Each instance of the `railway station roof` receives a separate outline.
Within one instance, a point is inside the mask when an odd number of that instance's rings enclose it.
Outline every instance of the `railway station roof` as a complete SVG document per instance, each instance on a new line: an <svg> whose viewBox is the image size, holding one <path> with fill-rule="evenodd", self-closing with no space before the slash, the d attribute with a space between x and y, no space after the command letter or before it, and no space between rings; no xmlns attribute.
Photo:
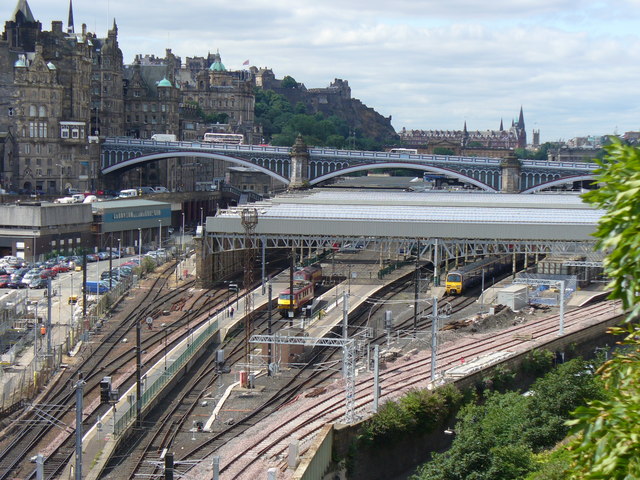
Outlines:
<svg viewBox="0 0 640 480"><path fill-rule="evenodd" d="M275 197L268 201L222 210L216 217L208 217L206 229L209 233L221 232L242 234L241 211L246 208L255 208L259 214L255 232L259 235L330 235L352 237L363 236L382 237L484 239L493 240L594 241L592 235L603 212L583 202L577 194L543 194L529 195L469 192L407 192L347 190L313 190L299 193L289 193Z"/></svg>

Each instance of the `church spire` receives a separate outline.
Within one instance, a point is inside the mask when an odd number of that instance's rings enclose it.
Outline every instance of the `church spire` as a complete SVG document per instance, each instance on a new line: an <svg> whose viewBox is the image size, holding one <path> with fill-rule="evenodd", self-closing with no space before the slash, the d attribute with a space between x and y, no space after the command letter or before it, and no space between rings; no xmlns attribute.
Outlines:
<svg viewBox="0 0 640 480"><path fill-rule="evenodd" d="M68 20L67 33L72 34L74 33L74 26L73 13L72 0L69 0L69 7Z"/></svg>
<svg viewBox="0 0 640 480"><path fill-rule="evenodd" d="M503 119L501 118L499 130L500 132L504 131L503 123Z"/></svg>
<svg viewBox="0 0 640 480"><path fill-rule="evenodd" d="M16 22L21 23L25 22L32 23L36 22L36 21L26 0L18 0L18 2L12 16Z"/></svg>
<svg viewBox="0 0 640 480"><path fill-rule="evenodd" d="M523 110L522 105L519 114L518 127L522 129L526 128L525 127L524 117L523 114Z"/></svg>

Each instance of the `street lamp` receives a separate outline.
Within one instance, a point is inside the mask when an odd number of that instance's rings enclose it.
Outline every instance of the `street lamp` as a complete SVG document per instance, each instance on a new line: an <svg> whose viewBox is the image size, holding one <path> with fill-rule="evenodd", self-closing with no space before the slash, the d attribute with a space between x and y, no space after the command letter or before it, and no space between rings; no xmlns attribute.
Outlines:
<svg viewBox="0 0 640 480"><path fill-rule="evenodd" d="M118 238L118 257L119 263L118 261L118 266L120 265L121 253L121 240L122 239Z"/></svg>
<svg viewBox="0 0 640 480"><path fill-rule="evenodd" d="M162 244L162 220L160 219L158 219L159 224L158 243L158 248L161 248Z"/></svg>
<svg viewBox="0 0 640 480"><path fill-rule="evenodd" d="M182 214L182 222L181 241L181 253L184 254L184 238L185 220L185 216L183 211Z"/></svg>
<svg viewBox="0 0 640 480"><path fill-rule="evenodd" d="M138 263L140 267L141 265L141 228L138 228L139 235L138 242Z"/></svg>

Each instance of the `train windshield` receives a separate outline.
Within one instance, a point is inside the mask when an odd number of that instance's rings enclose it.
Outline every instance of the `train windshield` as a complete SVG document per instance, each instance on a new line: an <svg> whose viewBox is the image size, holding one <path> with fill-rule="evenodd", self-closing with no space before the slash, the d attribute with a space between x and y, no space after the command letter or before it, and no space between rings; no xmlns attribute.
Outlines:
<svg viewBox="0 0 640 480"><path fill-rule="evenodd" d="M286 300L290 301L291 299L291 295L288 293L281 293L279 296L280 299L282 300Z"/></svg>
<svg viewBox="0 0 640 480"><path fill-rule="evenodd" d="M447 282L452 282L457 283L461 282L461 275L457 273L449 273L447 277Z"/></svg>

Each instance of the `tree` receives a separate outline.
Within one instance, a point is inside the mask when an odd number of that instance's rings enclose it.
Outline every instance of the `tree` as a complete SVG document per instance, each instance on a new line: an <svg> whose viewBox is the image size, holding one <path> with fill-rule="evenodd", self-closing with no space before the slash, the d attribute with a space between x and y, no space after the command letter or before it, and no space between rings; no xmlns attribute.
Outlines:
<svg viewBox="0 0 640 480"><path fill-rule="evenodd" d="M610 298L621 300L627 314L625 327L612 329L613 333L626 334L626 338L622 343L628 347L619 352L599 370L610 396L607 400L598 400L574 411L575 419L569 422L575 435L570 444L572 459L571 478L624 480L640 478L640 365L640 325L636 322L640 308L640 167L640 150L623 144L619 140L612 138L612 143L605 147L606 155L603 161L599 161L598 181L603 184L600 189L584 194L585 200L605 210L605 214L600 220L596 235L598 239L598 248L609 252L605 262L605 270L612 277Z"/></svg>
<svg viewBox="0 0 640 480"><path fill-rule="evenodd" d="M436 155L454 155L455 152L452 149L444 147L435 147L432 152Z"/></svg>
<svg viewBox="0 0 640 480"><path fill-rule="evenodd" d="M286 88L290 89L293 88L297 88L298 84L298 82L292 77L288 75L286 75L281 82L281 84L282 88Z"/></svg>
<svg viewBox="0 0 640 480"><path fill-rule="evenodd" d="M537 468L534 453L542 449L551 447L565 437L568 429L565 423L571 411L591 398L605 398L600 382L587 368L587 363L580 359L574 359L560 366L534 382L530 389L532 395L524 396L517 392L486 392L483 404L468 404L460 410L455 427L456 434L450 449L442 454L435 454L433 461L421 467L415 480L455 480L459 479L494 480L509 480L523 477Z"/></svg>

